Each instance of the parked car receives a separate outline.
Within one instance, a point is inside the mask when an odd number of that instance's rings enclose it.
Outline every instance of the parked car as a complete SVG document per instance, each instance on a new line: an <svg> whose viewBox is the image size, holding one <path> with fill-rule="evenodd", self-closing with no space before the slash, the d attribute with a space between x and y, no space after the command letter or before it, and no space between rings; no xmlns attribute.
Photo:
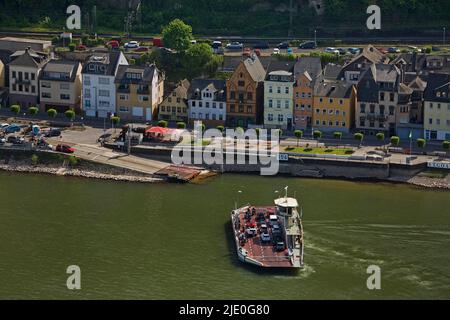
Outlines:
<svg viewBox="0 0 450 320"><path fill-rule="evenodd" d="M13 144L23 144L25 140L24 139L23 137L14 136L10 136L7 138L7 142Z"/></svg>
<svg viewBox="0 0 450 320"><path fill-rule="evenodd" d="M58 152L67 153L71 154L75 152L75 149L67 145L59 144L58 146L57 144L56 151Z"/></svg>
<svg viewBox="0 0 450 320"><path fill-rule="evenodd" d="M1 123L0 126L0 130L3 130L9 126L9 124L7 123Z"/></svg>
<svg viewBox="0 0 450 320"><path fill-rule="evenodd" d="M161 38L153 38L153 46L160 47L164 47L163 42Z"/></svg>
<svg viewBox="0 0 450 320"><path fill-rule="evenodd" d="M133 52L147 52L150 50L146 47L141 47L134 49Z"/></svg>
<svg viewBox="0 0 450 320"><path fill-rule="evenodd" d="M268 42L260 42L254 45L254 49L269 49L270 47Z"/></svg>
<svg viewBox="0 0 450 320"><path fill-rule="evenodd" d="M287 50L287 54L289 55L293 54L293 49L292 48L288 48Z"/></svg>
<svg viewBox="0 0 450 320"><path fill-rule="evenodd" d="M348 50L347 52L347 49L343 48L339 48L337 49L340 55L344 55L347 54Z"/></svg>
<svg viewBox="0 0 450 320"><path fill-rule="evenodd" d="M388 53L399 53L401 52L400 49L399 49L395 47L392 47L388 48Z"/></svg>
<svg viewBox="0 0 450 320"><path fill-rule="evenodd" d="M197 44L197 40L191 40L190 43L193 44Z"/></svg>
<svg viewBox="0 0 450 320"><path fill-rule="evenodd" d="M15 124L11 125L7 126L9 127L4 128L4 132L8 134L10 133L14 133L19 132L21 131L21 127L17 125L13 125Z"/></svg>
<svg viewBox="0 0 450 320"><path fill-rule="evenodd" d="M110 46L111 48L115 48L115 49L120 47L120 44L118 40L111 40L107 42L107 46Z"/></svg>
<svg viewBox="0 0 450 320"><path fill-rule="evenodd" d="M339 50L335 49L337 48L331 47L327 47L324 51L324 52L334 54L340 54Z"/></svg>
<svg viewBox="0 0 450 320"><path fill-rule="evenodd" d="M362 51L358 48L350 48L349 47L348 52L355 55L360 53Z"/></svg>
<svg viewBox="0 0 450 320"><path fill-rule="evenodd" d="M77 48L74 48L78 51L86 51L88 49L86 45L81 44L75 47Z"/></svg>
<svg viewBox="0 0 450 320"><path fill-rule="evenodd" d="M280 49L278 48L274 48L273 50L273 54L277 54L276 55L281 53Z"/></svg>
<svg viewBox="0 0 450 320"><path fill-rule="evenodd" d="M213 41L212 46L212 48L217 49L222 47L222 42L220 41Z"/></svg>
<svg viewBox="0 0 450 320"><path fill-rule="evenodd" d="M139 42L135 41L131 41L127 43L126 43L124 47L127 49L135 49L140 47L140 46Z"/></svg>
<svg viewBox="0 0 450 320"><path fill-rule="evenodd" d="M6 139L4 138L0 138L0 144L5 144L6 143Z"/></svg>
<svg viewBox="0 0 450 320"><path fill-rule="evenodd" d="M243 44L239 42L234 42L227 44L226 48L229 50L242 50L243 48Z"/></svg>
<svg viewBox="0 0 450 320"><path fill-rule="evenodd" d="M389 53L388 50L387 50L384 48L377 48L377 50L383 54L388 54Z"/></svg>
<svg viewBox="0 0 450 320"><path fill-rule="evenodd" d="M289 47L289 43L287 42L282 42L281 44L280 42L277 46L278 49L288 49Z"/></svg>
<svg viewBox="0 0 450 320"><path fill-rule="evenodd" d="M306 41L308 42L304 42L299 45L299 49L316 49L317 45L316 44L314 41Z"/></svg>
<svg viewBox="0 0 450 320"><path fill-rule="evenodd" d="M52 129L48 131L43 135L46 137L57 137L61 136L61 131L57 129Z"/></svg>
<svg viewBox="0 0 450 320"><path fill-rule="evenodd" d="M261 240L264 244L265 243L271 242L271 237L269 233L262 233L261 236Z"/></svg>

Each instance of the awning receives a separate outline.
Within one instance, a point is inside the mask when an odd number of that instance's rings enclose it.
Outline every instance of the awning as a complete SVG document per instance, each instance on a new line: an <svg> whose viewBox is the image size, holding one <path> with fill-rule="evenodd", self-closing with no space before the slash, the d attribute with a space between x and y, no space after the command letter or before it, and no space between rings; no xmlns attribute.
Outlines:
<svg viewBox="0 0 450 320"><path fill-rule="evenodd" d="M160 134L164 134L163 135L168 133L172 130L166 128L160 127L153 127L151 128L146 130L146 133Z"/></svg>

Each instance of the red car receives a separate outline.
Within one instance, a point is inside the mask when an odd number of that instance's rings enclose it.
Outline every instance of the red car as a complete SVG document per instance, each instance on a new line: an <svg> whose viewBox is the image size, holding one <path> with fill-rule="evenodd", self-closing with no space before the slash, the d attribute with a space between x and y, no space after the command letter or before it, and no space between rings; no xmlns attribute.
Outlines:
<svg viewBox="0 0 450 320"><path fill-rule="evenodd" d="M57 145L56 150L58 152L69 153L71 154L75 152L75 149L67 145L65 145L59 144L61 145Z"/></svg>
<svg viewBox="0 0 450 320"><path fill-rule="evenodd" d="M150 50L146 47L140 47L138 48L133 50L133 52L147 52Z"/></svg>
<svg viewBox="0 0 450 320"><path fill-rule="evenodd" d="M83 45L78 45L76 48L77 51L85 51L87 50L87 46Z"/></svg>
<svg viewBox="0 0 450 320"><path fill-rule="evenodd" d="M119 48L120 46L120 45L119 41L115 40L110 40L112 41L107 42L107 46L110 46L112 48Z"/></svg>

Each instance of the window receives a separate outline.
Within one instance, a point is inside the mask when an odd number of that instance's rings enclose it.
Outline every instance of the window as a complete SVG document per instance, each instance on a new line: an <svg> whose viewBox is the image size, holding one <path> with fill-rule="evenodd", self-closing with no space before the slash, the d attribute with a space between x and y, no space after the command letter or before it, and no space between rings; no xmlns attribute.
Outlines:
<svg viewBox="0 0 450 320"><path fill-rule="evenodd" d="M281 87L277 87L277 93L280 94L281 94Z"/></svg>
<svg viewBox="0 0 450 320"><path fill-rule="evenodd" d="M390 100L392 103L395 99L395 94L394 93L390 93Z"/></svg>
<svg viewBox="0 0 450 320"><path fill-rule="evenodd" d="M289 100L285 100L285 109L289 109L290 105L290 104Z"/></svg>
<svg viewBox="0 0 450 320"><path fill-rule="evenodd" d="M139 96L139 101L141 102L145 102L149 101L149 97L144 95L145 96Z"/></svg>
<svg viewBox="0 0 450 320"><path fill-rule="evenodd" d="M121 94L120 96L119 94L119 100L122 100L127 101L128 99L128 95Z"/></svg>
<svg viewBox="0 0 450 320"><path fill-rule="evenodd" d="M437 118L439 119L436 119L436 125L440 125L441 123L441 119Z"/></svg>
<svg viewBox="0 0 450 320"><path fill-rule="evenodd" d="M41 95L42 98L50 99L51 97L51 93L47 92L42 92Z"/></svg>
<svg viewBox="0 0 450 320"><path fill-rule="evenodd" d="M167 111L165 109L165 106L161 106L161 111L163 112Z"/></svg>
<svg viewBox="0 0 450 320"><path fill-rule="evenodd" d="M328 124L331 128L333 126L333 122L331 121L329 121Z"/></svg>
<svg viewBox="0 0 450 320"><path fill-rule="evenodd" d="M41 87L44 88L51 88L51 83L49 82L41 82Z"/></svg>
<svg viewBox="0 0 450 320"><path fill-rule="evenodd" d="M320 125L320 121L318 120L316 120L316 125Z"/></svg>
<svg viewBox="0 0 450 320"><path fill-rule="evenodd" d="M84 103L85 108L90 108L91 106L91 101L89 100L85 100L85 105Z"/></svg>
<svg viewBox="0 0 450 320"><path fill-rule="evenodd" d="M326 121L322 121L322 125L325 126L326 126Z"/></svg>
<svg viewBox="0 0 450 320"><path fill-rule="evenodd" d="M433 123L433 119L431 118L429 118L429 124L432 125Z"/></svg>
<svg viewBox="0 0 450 320"><path fill-rule="evenodd" d="M316 114L320 114L320 109L316 109Z"/></svg>
<svg viewBox="0 0 450 320"><path fill-rule="evenodd" d="M395 113L395 106L389 106L389 115L393 116Z"/></svg>
<svg viewBox="0 0 450 320"><path fill-rule="evenodd" d="M384 92L380 92L380 100L383 101L385 100L385 93Z"/></svg>
<svg viewBox="0 0 450 320"><path fill-rule="evenodd" d="M247 100L252 101L253 100L253 96L252 92L248 92L247 95Z"/></svg>
<svg viewBox="0 0 450 320"><path fill-rule="evenodd" d="M384 115L385 113L385 106L384 105L380 105L379 107L380 115Z"/></svg>
<svg viewBox="0 0 450 320"><path fill-rule="evenodd" d="M196 105L196 101L191 101L191 107L195 107Z"/></svg>
<svg viewBox="0 0 450 320"><path fill-rule="evenodd" d="M120 106L119 108L119 112L129 112L129 107ZM162 108L164 108L163 106Z"/></svg>
<svg viewBox="0 0 450 320"><path fill-rule="evenodd" d="M360 113L364 114L366 111L366 105L365 104L361 104L360 107Z"/></svg>
<svg viewBox="0 0 450 320"><path fill-rule="evenodd" d="M212 106L215 110L217 107L216 102L213 102Z"/></svg>
<svg viewBox="0 0 450 320"><path fill-rule="evenodd" d="M108 85L110 84L110 80L111 79L107 78L100 77L99 80L99 84L104 85Z"/></svg>
<svg viewBox="0 0 450 320"><path fill-rule="evenodd" d="M70 85L67 83L61 83L60 86L60 90L68 90L70 89Z"/></svg>
<svg viewBox="0 0 450 320"><path fill-rule="evenodd" d="M284 116L281 114L279 114L278 117L278 122L283 122L284 120Z"/></svg>
<svg viewBox="0 0 450 320"><path fill-rule="evenodd" d="M234 104L230 104L230 112L235 112L235 105Z"/></svg>
<svg viewBox="0 0 450 320"><path fill-rule="evenodd" d="M16 78L17 76L16 71L12 71L12 78Z"/></svg>
<svg viewBox="0 0 450 320"><path fill-rule="evenodd" d="M252 112L253 114L253 110L252 106L247 106L247 113L251 114Z"/></svg>
<svg viewBox="0 0 450 320"><path fill-rule="evenodd" d="M223 115L221 114L219 114L219 120L222 121L223 119Z"/></svg>
<svg viewBox="0 0 450 320"><path fill-rule="evenodd" d="M238 86L243 87L245 86L245 81L238 81Z"/></svg>
<svg viewBox="0 0 450 320"><path fill-rule="evenodd" d="M346 127L346 122L342 122L342 127Z"/></svg>
<svg viewBox="0 0 450 320"><path fill-rule="evenodd" d="M271 99L269 99L268 104L269 108L273 108L273 100Z"/></svg>
<svg viewBox="0 0 450 320"><path fill-rule="evenodd" d="M61 100L70 100L70 95L68 94L61 94L60 97Z"/></svg>
<svg viewBox="0 0 450 320"><path fill-rule="evenodd" d="M268 114L268 121L273 121L273 114Z"/></svg>
<svg viewBox="0 0 450 320"><path fill-rule="evenodd" d="M288 94L289 94L290 90L289 87L285 87L285 93Z"/></svg>
<svg viewBox="0 0 450 320"><path fill-rule="evenodd" d="M336 110L335 113L337 115L341 114L340 113L340 110Z"/></svg>
<svg viewBox="0 0 450 320"><path fill-rule="evenodd" d="M337 120L335 123L335 126L339 126L340 124L339 120L338 122Z"/></svg>
<svg viewBox="0 0 450 320"><path fill-rule="evenodd" d="M192 118L196 119L196 114L194 111L191 115Z"/></svg>
<svg viewBox="0 0 450 320"><path fill-rule="evenodd" d="M329 115L333 115L334 114L334 110L333 109L329 109L328 112Z"/></svg>
<svg viewBox="0 0 450 320"><path fill-rule="evenodd" d="M34 81L36 76L34 73L31 73L31 80Z"/></svg>
<svg viewBox="0 0 450 320"><path fill-rule="evenodd" d="M280 109L281 107L281 100L277 100L277 108Z"/></svg>
<svg viewBox="0 0 450 320"><path fill-rule="evenodd" d="M371 104L370 107L370 113L373 114L375 113L375 105Z"/></svg>
<svg viewBox="0 0 450 320"><path fill-rule="evenodd" d="M234 100L236 96L236 95L235 91L231 91L230 94L230 99Z"/></svg>
<svg viewBox="0 0 450 320"><path fill-rule="evenodd" d="M36 88L33 84L33 86L31 86L31 91L32 93L36 93Z"/></svg>
<svg viewBox="0 0 450 320"><path fill-rule="evenodd" d="M273 87L271 86L269 86L269 93L273 93Z"/></svg>
<svg viewBox="0 0 450 320"><path fill-rule="evenodd" d="M110 93L109 90L99 90L98 96L99 95L101 97L110 97Z"/></svg>
<svg viewBox="0 0 450 320"><path fill-rule="evenodd" d="M323 109L322 112L323 114L327 114L327 109Z"/></svg>

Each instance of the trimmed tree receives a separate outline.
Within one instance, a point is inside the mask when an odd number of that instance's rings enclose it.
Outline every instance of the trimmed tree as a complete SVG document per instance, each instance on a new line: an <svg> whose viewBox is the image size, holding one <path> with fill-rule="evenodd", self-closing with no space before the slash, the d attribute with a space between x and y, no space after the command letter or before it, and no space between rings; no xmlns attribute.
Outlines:
<svg viewBox="0 0 450 320"><path fill-rule="evenodd" d="M225 127L223 126L217 126L216 129L223 133L225 131Z"/></svg>
<svg viewBox="0 0 450 320"><path fill-rule="evenodd" d="M55 118L57 116L58 112L54 109L48 109L47 111L47 115L52 118Z"/></svg>
<svg viewBox="0 0 450 320"><path fill-rule="evenodd" d="M74 111L72 110L67 110L65 113L66 118L67 118L71 121L73 121L74 120L76 115Z"/></svg>
<svg viewBox="0 0 450 320"><path fill-rule="evenodd" d="M363 139L364 139L364 134L360 133L355 133L354 135L354 139L360 142L358 143L360 144L359 146L361 147Z"/></svg>
<svg viewBox="0 0 450 320"><path fill-rule="evenodd" d="M417 146L422 149L425 148L426 144L426 140L424 139L417 139Z"/></svg>
<svg viewBox="0 0 450 320"><path fill-rule="evenodd" d="M178 122L177 124L177 128L180 129L186 129L187 126L185 122Z"/></svg>
<svg viewBox="0 0 450 320"><path fill-rule="evenodd" d="M335 139L337 139L341 140L343 135L343 133L341 132L334 132L334 134L333 134Z"/></svg>
<svg viewBox="0 0 450 320"><path fill-rule="evenodd" d="M391 144L395 146L398 146L400 142L400 138L397 136L392 136L390 140Z"/></svg>
<svg viewBox="0 0 450 320"><path fill-rule="evenodd" d="M316 130L316 131L313 132L313 135L314 139L321 139L323 135L321 131Z"/></svg>
<svg viewBox="0 0 450 320"><path fill-rule="evenodd" d="M36 115L39 111L40 110L36 107L29 107L28 110L28 114L32 115Z"/></svg>
<svg viewBox="0 0 450 320"><path fill-rule="evenodd" d="M10 107L10 111L15 114L17 115L19 114L21 109L20 105L13 105Z"/></svg>
<svg viewBox="0 0 450 320"><path fill-rule="evenodd" d="M446 150L447 153L450 149L450 141L444 141L442 145L443 149Z"/></svg>
<svg viewBox="0 0 450 320"><path fill-rule="evenodd" d="M296 135L297 141L297 147L299 147L299 142L301 138L302 138L304 133L303 132L302 130L295 130L294 133L295 137Z"/></svg>
<svg viewBox="0 0 450 320"><path fill-rule="evenodd" d="M158 123L159 128L160 127L167 128L168 124L168 122L164 120L160 120Z"/></svg>
<svg viewBox="0 0 450 320"><path fill-rule="evenodd" d="M113 116L112 118L111 116L111 121L113 125L114 129L114 132L116 132L116 128L119 124L121 119L119 119L121 118L117 116Z"/></svg>

